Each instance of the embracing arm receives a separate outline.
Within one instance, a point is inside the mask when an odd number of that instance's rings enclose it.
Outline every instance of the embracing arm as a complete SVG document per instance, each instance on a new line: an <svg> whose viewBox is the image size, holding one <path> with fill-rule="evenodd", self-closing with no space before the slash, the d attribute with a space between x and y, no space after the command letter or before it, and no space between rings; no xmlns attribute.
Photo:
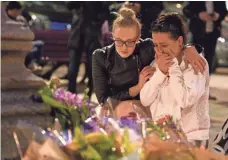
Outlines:
<svg viewBox="0 0 228 160"><path fill-rule="evenodd" d="M172 61L174 61L174 64L169 68L170 82L171 85L170 85L172 92L173 95L176 100L182 108L190 107L195 104L204 93L206 89L206 84L208 72L208 64L206 68L206 69L202 75L201 73L197 74L197 75L190 71L187 71L192 69L190 68L184 72L189 72L184 76L181 70L180 71L180 67L176 58Z"/></svg>
<svg viewBox="0 0 228 160"><path fill-rule="evenodd" d="M134 86L128 89L121 91L120 91L116 93L111 93L113 94L109 97L119 100L120 100L122 101L131 99L137 96L138 95L140 91L137 85Z"/></svg>

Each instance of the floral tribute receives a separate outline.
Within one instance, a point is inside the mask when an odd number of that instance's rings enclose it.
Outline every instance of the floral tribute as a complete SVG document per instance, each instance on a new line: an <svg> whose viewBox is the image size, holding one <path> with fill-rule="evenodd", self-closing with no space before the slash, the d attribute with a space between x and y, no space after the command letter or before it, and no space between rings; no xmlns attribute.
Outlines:
<svg viewBox="0 0 228 160"><path fill-rule="evenodd" d="M209 151L196 148L188 143L186 136L179 125L174 123L172 117L168 115L165 115L155 122L153 120L144 118L139 116L134 112L129 113L129 115L117 119L111 114L97 115L92 106L88 102L87 91L85 91L85 95L83 99L81 99L75 94L69 92L59 86L59 80L52 80L51 83L39 91L42 100L52 108L54 118L59 120L61 128L56 123L52 129L43 130L42 133L46 138L42 143L32 140L25 154L21 159L26 160L38 160L42 159L63 160L122 160L120 159L139 160L213 160L228 159L227 157ZM19 149L19 142L15 140ZM108 113L112 113L111 109Z"/></svg>
<svg viewBox="0 0 228 160"><path fill-rule="evenodd" d="M41 96L44 103L48 105L52 108L52 112L54 117L59 119L61 126L65 129L72 129L81 125L89 116L91 107L88 103L88 98L87 94L88 90L85 90L84 98L80 99L77 95L65 90L64 88L59 87L59 80L57 79L52 79L49 85L45 86L45 87L38 91L39 95Z"/></svg>

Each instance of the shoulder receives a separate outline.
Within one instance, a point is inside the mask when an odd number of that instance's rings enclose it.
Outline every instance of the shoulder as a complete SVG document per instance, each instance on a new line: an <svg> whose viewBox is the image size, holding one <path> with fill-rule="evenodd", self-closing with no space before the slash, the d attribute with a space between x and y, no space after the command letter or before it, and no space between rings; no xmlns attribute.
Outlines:
<svg viewBox="0 0 228 160"><path fill-rule="evenodd" d="M151 58L155 57L154 56L154 44L151 38L147 38L143 40L140 40L140 41L138 45L138 47L140 51L139 51L141 55L146 56L146 55L150 57Z"/></svg>
<svg viewBox="0 0 228 160"><path fill-rule="evenodd" d="M139 52L140 56L144 59L143 60L147 62L148 63L145 63L149 65L152 61L154 58L154 45L152 39L148 38L145 39L140 41L138 45Z"/></svg>
<svg viewBox="0 0 228 160"><path fill-rule="evenodd" d="M104 63L104 62L110 55L110 54L112 51L114 45L110 45L99 49L96 49L93 53L92 58L93 56L93 60L99 61L100 63Z"/></svg>
<svg viewBox="0 0 228 160"><path fill-rule="evenodd" d="M96 49L93 53L93 57L101 57L106 55L106 51L105 48L99 48L101 49Z"/></svg>
<svg viewBox="0 0 228 160"><path fill-rule="evenodd" d="M153 48L154 45L152 39L151 38L147 38L145 39L141 39L139 43L139 47L146 48L144 47L149 48Z"/></svg>

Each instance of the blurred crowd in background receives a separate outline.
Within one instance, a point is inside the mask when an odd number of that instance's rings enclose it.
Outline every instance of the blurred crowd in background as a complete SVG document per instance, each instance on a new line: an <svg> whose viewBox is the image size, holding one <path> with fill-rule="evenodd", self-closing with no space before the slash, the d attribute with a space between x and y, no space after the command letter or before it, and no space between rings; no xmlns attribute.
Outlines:
<svg viewBox="0 0 228 160"><path fill-rule="evenodd" d="M94 50L113 43L110 34L112 22L116 18L116 13L123 6L131 8L135 11L142 24L142 38L151 38L150 25L161 14L169 12L177 12L182 15L188 27L188 43L198 43L205 48L204 53L210 68L210 73L213 73L218 66L228 66L228 13L227 15L228 2L224 1L209 3L203 1L199 2L175 1L169 1L165 2L159 1L137 1L131 2L127 1L107 2L103 1L95 2L70 2L60 1L56 2L40 1L22 1L20 2L13 1L9 2L2 2L2 5L11 20L22 22L25 27L29 27L35 34L34 46L32 51L25 57L25 66L30 69L36 74L46 79L50 79L54 71L59 67L64 64L68 66L68 74L61 78L68 79L69 83L68 88L71 92L77 92L77 86L76 79L78 75L80 64L85 63L85 74L80 83L84 83L88 77L88 85L90 89L89 96L92 92L91 54ZM51 65L51 69L44 73L41 69L47 65Z"/></svg>

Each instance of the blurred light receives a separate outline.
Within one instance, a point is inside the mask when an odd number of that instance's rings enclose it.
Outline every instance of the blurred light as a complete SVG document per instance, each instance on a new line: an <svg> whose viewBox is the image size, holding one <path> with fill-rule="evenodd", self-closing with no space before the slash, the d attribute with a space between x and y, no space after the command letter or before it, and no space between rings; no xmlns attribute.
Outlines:
<svg viewBox="0 0 228 160"><path fill-rule="evenodd" d="M226 8L228 11L228 1L226 1Z"/></svg>
<svg viewBox="0 0 228 160"><path fill-rule="evenodd" d="M69 30L71 29L71 25L69 23L67 26L68 31Z"/></svg>
<svg viewBox="0 0 228 160"><path fill-rule="evenodd" d="M225 39L221 37L219 37L218 40L219 41L223 43L225 43Z"/></svg>
<svg viewBox="0 0 228 160"><path fill-rule="evenodd" d="M32 15L32 19L35 20L36 20L37 16L36 18L36 15Z"/></svg>
<svg viewBox="0 0 228 160"><path fill-rule="evenodd" d="M181 8L182 6L182 5L178 3L177 5L176 3L176 8Z"/></svg>

